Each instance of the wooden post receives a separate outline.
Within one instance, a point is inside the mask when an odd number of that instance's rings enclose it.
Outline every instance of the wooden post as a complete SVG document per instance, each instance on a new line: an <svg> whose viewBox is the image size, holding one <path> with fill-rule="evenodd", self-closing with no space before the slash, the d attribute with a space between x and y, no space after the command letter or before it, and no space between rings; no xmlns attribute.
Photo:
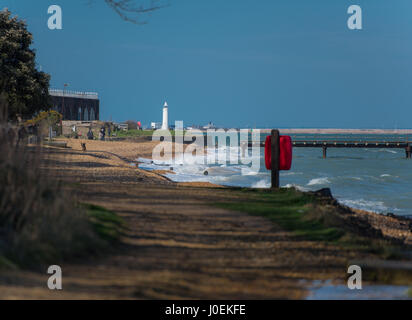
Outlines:
<svg viewBox="0 0 412 320"><path fill-rule="evenodd" d="M325 146L322 147L323 151L323 158L325 159L327 156L327 147Z"/></svg>
<svg viewBox="0 0 412 320"><path fill-rule="evenodd" d="M407 147L405 149L406 153L406 157L407 159L411 159L412 155L411 144L408 143Z"/></svg>
<svg viewBox="0 0 412 320"><path fill-rule="evenodd" d="M275 129L274 128L271 132L271 188L274 189L278 189L279 187L279 158L280 154L279 139L279 131Z"/></svg>

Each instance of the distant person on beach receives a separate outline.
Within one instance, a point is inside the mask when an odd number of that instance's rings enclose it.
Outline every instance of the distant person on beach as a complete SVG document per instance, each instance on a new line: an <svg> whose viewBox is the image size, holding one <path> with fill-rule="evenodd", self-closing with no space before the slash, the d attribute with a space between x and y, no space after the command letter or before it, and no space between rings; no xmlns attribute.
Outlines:
<svg viewBox="0 0 412 320"><path fill-rule="evenodd" d="M109 124L108 129L108 137L112 136L111 135L111 127Z"/></svg>
<svg viewBox="0 0 412 320"><path fill-rule="evenodd" d="M105 140L105 127L103 127L105 126L101 127L99 135L100 136L100 140L103 141Z"/></svg>
<svg viewBox="0 0 412 320"><path fill-rule="evenodd" d="M93 140L94 139L94 135L92 130L90 127L89 130L87 134L88 141L89 140Z"/></svg>

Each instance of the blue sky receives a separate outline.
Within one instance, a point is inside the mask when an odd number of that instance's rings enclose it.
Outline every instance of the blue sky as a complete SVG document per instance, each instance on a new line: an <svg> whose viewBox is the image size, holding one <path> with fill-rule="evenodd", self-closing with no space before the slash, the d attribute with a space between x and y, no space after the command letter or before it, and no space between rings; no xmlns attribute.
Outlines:
<svg viewBox="0 0 412 320"><path fill-rule="evenodd" d="M140 26L125 22L100 0L95 0L93 5L88 4L89 0L0 0L1 7L6 7L26 21L34 37L38 64L52 76L51 84L52 88L62 88L64 83L69 83L72 90L96 91L101 95L101 120L138 120L147 125L151 121L161 121L161 110L164 99L169 102L169 120L183 120L185 125L204 124L210 121L228 127L264 127L379 128L412 128L412 40L412 0L259 0L168 0L171 5L147 17L148 24ZM353 4L361 5L363 12L363 31L352 31L347 28L347 8ZM47 27L48 5L59 4L63 10L63 30L50 31Z"/></svg>

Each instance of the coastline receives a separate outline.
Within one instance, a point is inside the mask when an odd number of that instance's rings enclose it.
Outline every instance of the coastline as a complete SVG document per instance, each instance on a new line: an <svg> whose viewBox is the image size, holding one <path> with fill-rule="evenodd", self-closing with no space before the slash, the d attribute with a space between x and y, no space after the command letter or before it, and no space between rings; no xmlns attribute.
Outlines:
<svg viewBox="0 0 412 320"><path fill-rule="evenodd" d="M394 256L394 248L411 249L409 233L405 236L407 226L399 218L382 216L374 213L355 213L349 208L339 205L325 190L311 195L290 189L274 193L266 190L224 187L209 184L175 183L158 174L140 169L130 163L137 155L147 155L153 146L152 142L134 143L102 142L98 141L86 142L87 151L82 151L80 140L66 139L70 148L44 147L45 168L49 175L62 181L68 193L75 195L78 201L103 207L119 215L125 222L127 228L119 247L113 248L113 254L91 261L69 262L62 265L65 275L65 288L58 297L64 299L237 299L302 299L310 296L314 280L345 284L348 263L358 259L375 262ZM0 298L52 299L54 294L44 287L44 274L19 270L3 271L0 277ZM269 210L276 209L273 203L278 196L295 218L295 213L307 212L290 227L259 213L267 203ZM324 218L335 217L332 228L320 226L314 231L310 220L314 214ZM335 223L349 233L342 241L328 240ZM315 231L314 238L299 235L293 226L299 229L308 227L309 234ZM380 278L372 279L374 283L384 283L387 271ZM360 242L353 243L352 234L360 236ZM383 230L379 224L384 224L389 229ZM410 278L402 278L410 285ZM96 283L89 279L100 279ZM253 208L250 213L246 206Z"/></svg>
<svg viewBox="0 0 412 320"><path fill-rule="evenodd" d="M132 163L136 165L138 169L146 172L148 176L156 176L163 180L167 180L178 185L184 185L196 187L205 187L227 188L233 187L229 185L221 185L209 182L195 182L185 181L175 182L166 176L168 174L175 174L175 172L165 169L146 170L139 167L139 164L136 158L141 158L152 159L152 150L159 142L146 139L140 139L136 141L105 141L91 140L93 141L78 139L60 139L67 142L67 146L75 150L81 151L81 142L86 142L88 151L99 152L97 151L109 152L116 156L121 160L129 164ZM345 205L341 203L339 205L350 208L354 211L361 212L367 212L376 214L381 216L386 214L368 210L360 209ZM412 219L412 215L400 216ZM183 148L187 148L186 144Z"/></svg>
<svg viewBox="0 0 412 320"><path fill-rule="evenodd" d="M343 204L333 197L333 190L324 189L321 190L321 198L325 200L324 195L325 190L328 195L326 198L329 198L328 203L336 207L339 211L352 213L354 218L366 221L376 228L381 230L383 235L397 239L396 241L405 241L409 244L412 244L412 234L409 235L405 227L405 221L412 221L412 217L408 216L400 216L392 214L388 215L376 212L354 208ZM143 140L138 142L108 142L92 141L89 145L89 150L100 150L104 152L110 152L116 155L121 159L128 164L134 163L138 157L145 157L151 160L151 151L158 142ZM155 182L159 179L167 182L173 185L200 188L233 189L255 189L223 185L207 182L192 182L188 181L176 182L168 178L166 174L174 173L173 171L165 170L148 170L137 168L135 169L143 172L149 179L153 178ZM68 147L80 151L81 147L79 141L74 139L69 139ZM319 194L319 191L300 191L309 194ZM412 232L412 223L409 231Z"/></svg>

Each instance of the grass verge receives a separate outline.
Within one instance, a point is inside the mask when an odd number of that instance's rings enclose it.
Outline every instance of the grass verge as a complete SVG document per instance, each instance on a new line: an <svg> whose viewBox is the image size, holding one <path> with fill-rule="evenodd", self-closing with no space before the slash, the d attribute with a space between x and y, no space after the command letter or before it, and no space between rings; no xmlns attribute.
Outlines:
<svg viewBox="0 0 412 320"><path fill-rule="evenodd" d="M61 262L82 260L91 256L97 256L109 252L111 248L119 242L124 229L124 221L115 213L102 207L91 204L82 203L74 207L75 212L74 216L82 217L75 223L62 224L51 221L52 226L50 235L45 235L41 230L39 236L28 238L25 230L20 233L14 233L12 250L2 250L0 257L0 269L39 269L44 265L52 263L57 264ZM33 225L34 229L38 227Z"/></svg>
<svg viewBox="0 0 412 320"><path fill-rule="evenodd" d="M250 214L266 217L285 230L290 232L297 237L309 240L328 241L334 241L341 238L345 232L339 227L329 224L325 224L322 218L308 218L316 201L314 196L291 189L281 189L276 192L261 190L263 191L242 191L248 195L248 201L244 201L233 203L217 203L217 207L233 210L246 212Z"/></svg>
<svg viewBox="0 0 412 320"><path fill-rule="evenodd" d="M120 238L123 233L124 227L124 220L115 213L103 207L91 204L82 204L81 206L85 209L93 226L94 230L99 237L109 242L118 242Z"/></svg>
<svg viewBox="0 0 412 320"><path fill-rule="evenodd" d="M262 216L269 219L275 224L284 230L289 232L298 239L314 241L322 241L340 245L348 249L374 253L385 259L397 258L398 247L384 239L377 231L370 227L367 223L358 221L354 222L348 219L348 214L339 209L336 204L333 204L333 199L328 199L320 197L314 194L302 192L291 188L282 188L275 192L270 190L248 189L241 189L243 200L236 202L228 202L216 203L215 205L222 208L237 211L242 211L252 215Z"/></svg>

